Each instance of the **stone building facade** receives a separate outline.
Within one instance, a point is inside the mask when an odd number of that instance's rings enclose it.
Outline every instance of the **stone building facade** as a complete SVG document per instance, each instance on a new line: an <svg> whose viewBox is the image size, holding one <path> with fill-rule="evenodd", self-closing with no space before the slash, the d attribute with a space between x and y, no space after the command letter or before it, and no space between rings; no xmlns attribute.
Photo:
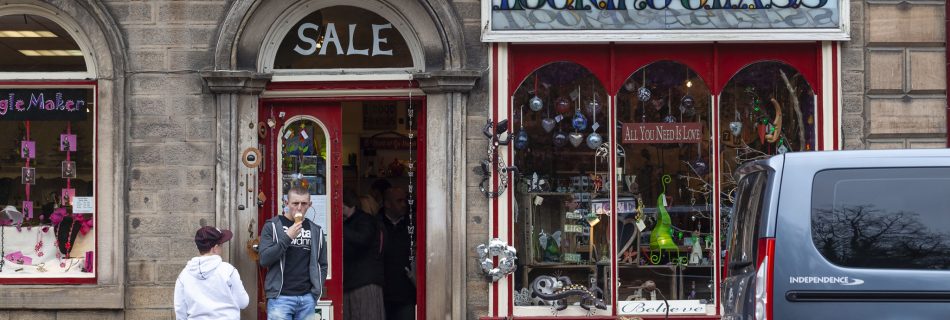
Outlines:
<svg viewBox="0 0 950 320"><path fill-rule="evenodd" d="M186 261L195 254L192 232L202 225L212 225L234 229L235 233L224 258L238 267L255 304L257 268L244 251L248 225L257 226L257 215L237 209L242 178L241 151L256 144L256 130L258 101L275 74L259 70L263 41L286 10L308 4L322 6L321 0L279 1L234 0L218 1L8 0L0 3L0 15L13 7L40 15L62 15L85 36L97 69L99 114L100 180L97 229L98 277L95 284L0 284L0 319L171 319L174 282ZM489 286L477 265L475 247L490 239L489 206L471 169L479 166L488 145L481 129L491 115L491 45L481 41L482 2L478 0L372 0L360 7L390 13L412 29L425 58L411 76L427 99L427 207L425 313L427 319L475 319L490 315ZM840 124L843 149L940 148L948 147L947 56L947 9L944 1L916 0L851 0L851 40L840 44ZM242 314L246 319L257 316L254 304ZM338 6L344 1L325 0Z"/></svg>

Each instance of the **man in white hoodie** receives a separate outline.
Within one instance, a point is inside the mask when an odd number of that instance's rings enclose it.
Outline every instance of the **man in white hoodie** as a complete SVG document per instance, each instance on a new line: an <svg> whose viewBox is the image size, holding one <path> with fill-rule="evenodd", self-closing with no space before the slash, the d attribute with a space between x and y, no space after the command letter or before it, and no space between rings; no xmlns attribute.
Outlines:
<svg viewBox="0 0 950 320"><path fill-rule="evenodd" d="M222 250L221 244L230 240L233 235L231 231L205 226L196 231L195 240L200 255L191 259L179 275L176 282L174 298L174 307L177 320L192 319L240 319L240 310L248 306L249 298L237 270L230 264L222 261L220 254Z"/></svg>

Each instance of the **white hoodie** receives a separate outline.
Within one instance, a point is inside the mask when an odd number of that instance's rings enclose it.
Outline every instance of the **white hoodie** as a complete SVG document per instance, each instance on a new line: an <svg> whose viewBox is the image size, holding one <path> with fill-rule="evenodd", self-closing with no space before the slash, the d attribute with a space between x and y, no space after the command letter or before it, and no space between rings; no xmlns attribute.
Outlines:
<svg viewBox="0 0 950 320"><path fill-rule="evenodd" d="M176 282L174 298L174 307L177 320L192 319L240 319L240 310L248 306L249 298L237 270L230 264L222 261L220 255L196 256L190 260L180 274Z"/></svg>

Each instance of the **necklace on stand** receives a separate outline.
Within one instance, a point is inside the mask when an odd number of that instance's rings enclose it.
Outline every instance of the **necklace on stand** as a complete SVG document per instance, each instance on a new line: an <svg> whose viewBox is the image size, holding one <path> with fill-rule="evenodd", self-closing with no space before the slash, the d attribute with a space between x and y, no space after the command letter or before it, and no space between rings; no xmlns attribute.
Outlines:
<svg viewBox="0 0 950 320"><path fill-rule="evenodd" d="M34 250L38 257L43 257L45 253L41 250L42 248L44 243L42 237L42 230L39 232L37 232L37 241Z"/></svg>

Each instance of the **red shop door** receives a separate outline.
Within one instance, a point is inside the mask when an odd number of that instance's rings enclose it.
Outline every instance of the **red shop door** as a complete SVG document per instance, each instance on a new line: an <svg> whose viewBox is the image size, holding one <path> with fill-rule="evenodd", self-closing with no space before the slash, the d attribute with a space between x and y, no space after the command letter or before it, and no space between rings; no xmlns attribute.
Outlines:
<svg viewBox="0 0 950 320"><path fill-rule="evenodd" d="M317 312L322 313L322 319L328 319L332 313L333 319L342 319L342 206L341 107L339 103L325 102L301 102L273 103L265 102L260 109L259 118L265 125L260 141L263 158L259 182L265 199L259 211L259 228L269 219L282 213L284 200L289 189L293 186L301 186L309 189L312 205L306 216L322 227L326 236L328 252L328 274L321 301L317 303ZM259 302L265 299L262 285L266 270L260 267L259 278ZM266 308L260 308L259 318L266 319Z"/></svg>

